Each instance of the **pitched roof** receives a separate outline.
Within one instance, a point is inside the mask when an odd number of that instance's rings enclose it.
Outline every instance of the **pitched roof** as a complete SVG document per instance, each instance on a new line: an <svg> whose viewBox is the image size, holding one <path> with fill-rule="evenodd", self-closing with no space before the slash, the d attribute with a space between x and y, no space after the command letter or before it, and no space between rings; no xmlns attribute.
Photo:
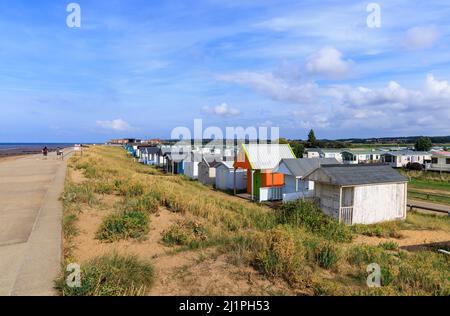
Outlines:
<svg viewBox="0 0 450 316"><path fill-rule="evenodd" d="M409 180L396 170L385 164L369 165L361 165L324 165L317 169L307 177L312 180L320 181L342 186L347 185L355 185L372 184L385 183L406 182ZM323 173L328 179L327 181L318 180L319 173Z"/></svg>
<svg viewBox="0 0 450 316"><path fill-rule="evenodd" d="M342 150L343 153L349 153L355 155L362 155L377 154L381 154L385 153L385 152L381 150L377 150L355 149L345 149L347 150Z"/></svg>
<svg viewBox="0 0 450 316"><path fill-rule="evenodd" d="M331 164L340 164L335 158L299 158L297 159L284 159L280 162L285 164L288 169L291 173L293 175L297 177L303 177L309 174L313 171L318 168L322 165Z"/></svg>
<svg viewBox="0 0 450 316"><path fill-rule="evenodd" d="M220 162L219 162L216 167L220 166L218 165L223 165L227 168L230 169L234 169L234 161L229 160L225 160ZM237 170L240 171L244 171L242 170Z"/></svg>
<svg viewBox="0 0 450 316"><path fill-rule="evenodd" d="M160 149L161 148L155 147L145 147L140 149L144 153L151 154L155 154L159 153Z"/></svg>
<svg viewBox="0 0 450 316"><path fill-rule="evenodd" d="M250 163L253 169L263 170L268 169L274 169L279 164L282 159L296 158L288 144L243 144L242 146L246 153Z"/></svg>
<svg viewBox="0 0 450 316"><path fill-rule="evenodd" d="M437 156L450 157L450 152L448 151L438 151L440 152L435 152L434 151L433 156Z"/></svg>
<svg viewBox="0 0 450 316"><path fill-rule="evenodd" d="M383 155L402 156L407 156L424 155L431 155L431 153L430 152L422 151L416 151L408 149L405 150L391 151L390 151L383 154Z"/></svg>

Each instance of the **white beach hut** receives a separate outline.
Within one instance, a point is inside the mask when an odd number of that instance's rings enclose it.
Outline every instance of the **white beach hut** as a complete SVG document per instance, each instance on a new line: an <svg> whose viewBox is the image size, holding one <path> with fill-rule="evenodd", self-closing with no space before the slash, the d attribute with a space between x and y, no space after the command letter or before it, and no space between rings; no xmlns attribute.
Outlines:
<svg viewBox="0 0 450 316"><path fill-rule="evenodd" d="M320 207L324 213L348 225L357 224L371 224L386 221L405 219L406 215L407 193L407 178L401 175L398 171L387 165L324 165L314 171L305 177L309 180L314 181L315 185L314 194L319 200Z"/></svg>
<svg viewBox="0 0 450 316"><path fill-rule="evenodd" d="M235 161L221 161L216 166L216 173L215 184L217 189L222 190L234 190L234 174L236 171L236 190L241 191L247 189L247 174L246 170L240 169L235 170L233 165Z"/></svg>

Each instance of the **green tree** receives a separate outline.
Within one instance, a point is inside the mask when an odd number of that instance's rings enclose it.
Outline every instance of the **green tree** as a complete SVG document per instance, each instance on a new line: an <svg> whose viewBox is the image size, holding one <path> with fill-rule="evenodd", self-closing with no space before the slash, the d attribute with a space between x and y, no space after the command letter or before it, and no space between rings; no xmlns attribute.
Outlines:
<svg viewBox="0 0 450 316"><path fill-rule="evenodd" d="M288 144L289 142L285 139L287 138L279 138L278 141L279 144Z"/></svg>
<svg viewBox="0 0 450 316"><path fill-rule="evenodd" d="M312 147L316 145L317 144L317 140L315 136L315 134L313 130L314 129L311 129L308 135L308 140L307 142L309 147Z"/></svg>
<svg viewBox="0 0 450 316"><path fill-rule="evenodd" d="M427 137L420 137L416 140L415 145L415 149L418 151L428 151L431 149L432 145L431 139Z"/></svg>
<svg viewBox="0 0 450 316"><path fill-rule="evenodd" d="M291 146L294 153L297 158L302 158L304 153L304 149L305 149L303 144L297 141L292 143L291 142Z"/></svg>

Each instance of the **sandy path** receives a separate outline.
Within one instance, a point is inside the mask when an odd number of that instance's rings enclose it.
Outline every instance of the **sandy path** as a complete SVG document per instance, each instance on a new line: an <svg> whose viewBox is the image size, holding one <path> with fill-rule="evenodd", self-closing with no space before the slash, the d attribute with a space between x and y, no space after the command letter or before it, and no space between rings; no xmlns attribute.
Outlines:
<svg viewBox="0 0 450 316"><path fill-rule="evenodd" d="M445 231L441 230L402 230L400 232L403 237L399 239L393 238L384 238L364 236L359 236L355 239L354 243L359 244L378 245L378 244L391 241L397 243L400 247L413 246L417 246L425 244L442 243L450 243L450 232Z"/></svg>

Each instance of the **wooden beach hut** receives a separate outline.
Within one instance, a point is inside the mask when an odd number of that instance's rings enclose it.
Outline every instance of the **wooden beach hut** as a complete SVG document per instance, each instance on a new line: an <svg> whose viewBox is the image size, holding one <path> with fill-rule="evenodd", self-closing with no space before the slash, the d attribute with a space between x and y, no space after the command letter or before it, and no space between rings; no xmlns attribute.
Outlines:
<svg viewBox="0 0 450 316"><path fill-rule="evenodd" d="M247 171L247 192L250 196L252 200L263 201L278 200L282 200L282 188L284 184L284 175L273 171L278 165L282 159L289 159L296 158L291 148L288 144L242 144L241 149L238 151L237 158L234 164L234 169L243 169ZM236 194L237 188L234 188Z"/></svg>
<svg viewBox="0 0 450 316"><path fill-rule="evenodd" d="M407 178L401 175L399 172L388 165L381 164L363 165L323 165L304 178L315 182L314 195L319 201L320 207L324 213L348 225L357 224L372 224L385 221L400 220L405 219L406 215L407 193Z"/></svg>

